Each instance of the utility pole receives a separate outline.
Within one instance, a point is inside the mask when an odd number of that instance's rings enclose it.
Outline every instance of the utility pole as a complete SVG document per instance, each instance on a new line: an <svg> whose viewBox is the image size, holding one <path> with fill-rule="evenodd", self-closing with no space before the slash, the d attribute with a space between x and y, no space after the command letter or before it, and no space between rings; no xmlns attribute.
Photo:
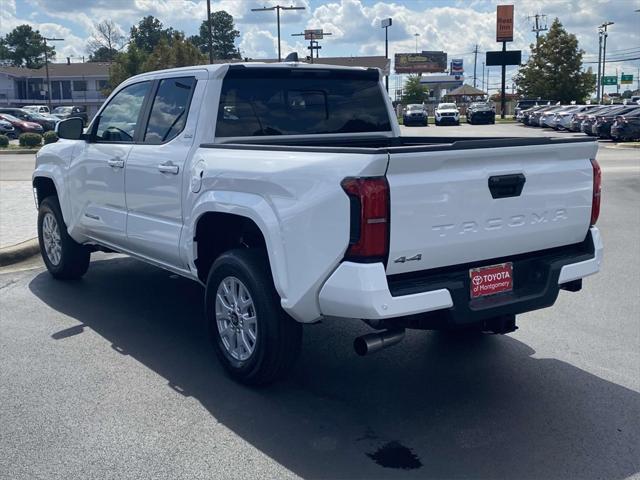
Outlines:
<svg viewBox="0 0 640 480"><path fill-rule="evenodd" d="M598 63L597 82L596 89L597 93L596 98L598 104L601 104L601 72L602 50L602 46L603 32L601 28L599 28L599 50Z"/></svg>
<svg viewBox="0 0 640 480"><path fill-rule="evenodd" d="M476 88L477 82L476 70L477 60L478 49L478 45L476 43L474 53L474 69L473 84L474 88Z"/></svg>
<svg viewBox="0 0 640 480"><path fill-rule="evenodd" d="M485 88L485 62L482 62L482 89L484 92Z"/></svg>
<svg viewBox="0 0 640 480"><path fill-rule="evenodd" d="M282 57L281 54L281 42L280 19L280 10L305 10L305 7L300 7L275 5L271 7L253 8L250 10L255 12L264 11L277 11L277 26L278 48L278 62L281 62ZM311 51L313 55L313 50L311 50Z"/></svg>
<svg viewBox="0 0 640 480"><path fill-rule="evenodd" d="M603 30L603 35L604 37L603 41L602 64L602 76L605 76L606 70L606 46L608 34L607 31L607 27L614 24L614 22L605 22L600 26ZM604 84L602 87L602 96L604 96Z"/></svg>
<svg viewBox="0 0 640 480"><path fill-rule="evenodd" d="M58 38L51 38L43 37L44 44L45 64L46 75L47 91L47 104L50 112L52 108L51 103L51 87L48 63L47 41L64 41L64 39Z"/></svg>
<svg viewBox="0 0 640 480"><path fill-rule="evenodd" d="M381 21L381 26L385 31L385 57L388 61L389 56L388 55L388 29L392 24L392 18L388 18ZM385 76L385 87L388 94L389 88L389 72Z"/></svg>
<svg viewBox="0 0 640 480"><path fill-rule="evenodd" d="M532 21L533 25L532 26L532 30L536 35L536 49L537 51L540 32L548 31L547 24L547 15L545 14L536 13L535 15L528 17L528 20Z"/></svg>
<svg viewBox="0 0 640 480"><path fill-rule="evenodd" d="M211 5L210 0L207 0L207 19L208 39L208 43L209 63L213 65L213 38L212 34L211 13Z"/></svg>

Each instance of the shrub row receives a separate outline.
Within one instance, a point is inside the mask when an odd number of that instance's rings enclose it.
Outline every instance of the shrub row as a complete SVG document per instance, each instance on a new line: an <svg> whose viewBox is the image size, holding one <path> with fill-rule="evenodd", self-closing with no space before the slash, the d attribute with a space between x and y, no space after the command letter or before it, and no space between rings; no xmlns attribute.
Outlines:
<svg viewBox="0 0 640 480"><path fill-rule="evenodd" d="M9 138L5 135L0 135L0 148L4 148L8 147L9 143Z"/></svg>

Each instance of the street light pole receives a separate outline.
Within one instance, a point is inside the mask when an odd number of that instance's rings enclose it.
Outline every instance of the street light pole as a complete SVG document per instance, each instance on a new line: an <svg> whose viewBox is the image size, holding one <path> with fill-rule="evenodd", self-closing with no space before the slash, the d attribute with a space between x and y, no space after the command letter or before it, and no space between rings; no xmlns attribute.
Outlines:
<svg viewBox="0 0 640 480"><path fill-rule="evenodd" d="M600 104L601 98L600 94L601 84L601 69L602 51L602 47L603 31L599 27L599 55L598 60L597 83L596 88L597 94L596 98L598 104Z"/></svg>
<svg viewBox="0 0 640 480"><path fill-rule="evenodd" d="M381 26L385 31L385 57L388 61L389 56L388 55L388 29L392 24L392 18L388 18L381 21ZM389 90L389 72L386 72L385 79L385 86L387 93Z"/></svg>
<svg viewBox="0 0 640 480"><path fill-rule="evenodd" d="M418 38L420 35L420 33L416 33L414 34L415 40L415 53L418 53Z"/></svg>
<svg viewBox="0 0 640 480"><path fill-rule="evenodd" d="M278 62L281 62L281 44L280 21L280 10L305 10L306 7L282 6L280 4L270 7L257 8L253 8L250 10L255 12L264 11L276 11L277 15L277 26L278 48Z"/></svg>
<svg viewBox="0 0 640 480"><path fill-rule="evenodd" d="M603 42L602 61L602 75L604 78L606 71L606 46L608 34L607 31L607 27L614 24L614 22L606 22L601 25L601 28L603 28L603 34L604 38ZM602 87L602 96L604 96L604 84Z"/></svg>
<svg viewBox="0 0 640 480"><path fill-rule="evenodd" d="M48 63L47 41L64 41L64 39L58 38L51 38L43 37L44 44L45 64L46 75L47 91L47 104L50 112L52 108L51 101L51 87Z"/></svg>

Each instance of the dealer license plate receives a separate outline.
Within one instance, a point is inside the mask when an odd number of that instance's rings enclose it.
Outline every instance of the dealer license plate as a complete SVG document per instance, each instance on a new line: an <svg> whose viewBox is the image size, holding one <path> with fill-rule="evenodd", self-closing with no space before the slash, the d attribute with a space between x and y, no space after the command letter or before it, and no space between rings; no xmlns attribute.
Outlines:
<svg viewBox="0 0 640 480"><path fill-rule="evenodd" d="M513 266L511 262L501 264L471 269L469 270L470 280L470 295L472 299L475 298L511 291L513 290Z"/></svg>

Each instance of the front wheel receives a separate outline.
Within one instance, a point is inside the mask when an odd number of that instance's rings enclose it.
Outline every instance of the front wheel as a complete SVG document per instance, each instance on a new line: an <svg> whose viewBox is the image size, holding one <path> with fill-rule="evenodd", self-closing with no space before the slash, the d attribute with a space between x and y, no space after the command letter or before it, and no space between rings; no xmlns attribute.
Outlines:
<svg viewBox="0 0 640 480"><path fill-rule="evenodd" d="M274 287L267 256L263 251L248 249L236 249L222 254L214 263L210 271L206 288L206 312L210 338L216 353L226 371L237 381L251 385L265 385L283 377L293 365L300 351L302 336L302 326L283 311L280 305L280 298Z"/></svg>
<svg viewBox="0 0 640 480"><path fill-rule="evenodd" d="M40 205L38 215L38 237L41 254L47 269L54 278L67 280L81 278L88 269L90 261L90 249L74 241L67 232L58 200L54 195L44 199Z"/></svg>

